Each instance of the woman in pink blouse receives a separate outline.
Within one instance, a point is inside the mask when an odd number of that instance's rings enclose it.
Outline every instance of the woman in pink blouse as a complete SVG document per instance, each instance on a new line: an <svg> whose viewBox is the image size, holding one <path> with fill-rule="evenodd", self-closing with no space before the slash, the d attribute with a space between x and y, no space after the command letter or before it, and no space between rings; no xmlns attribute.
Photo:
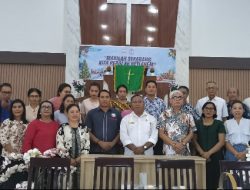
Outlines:
<svg viewBox="0 0 250 190"><path fill-rule="evenodd" d="M22 150L23 153L26 152L31 149L35 148L39 149L41 153L49 149L57 147L56 146L56 134L59 127L59 124L55 121L54 120L54 111L53 104L49 101L44 101L40 103L40 105L38 111L37 119L31 122L28 126L27 130L25 134Z"/></svg>

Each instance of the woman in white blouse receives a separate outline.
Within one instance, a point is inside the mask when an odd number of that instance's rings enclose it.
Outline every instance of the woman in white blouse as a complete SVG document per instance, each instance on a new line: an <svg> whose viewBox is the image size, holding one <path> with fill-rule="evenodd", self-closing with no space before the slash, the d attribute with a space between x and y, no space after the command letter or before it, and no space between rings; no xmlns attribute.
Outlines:
<svg viewBox="0 0 250 190"><path fill-rule="evenodd" d="M0 128L0 143L1 143L3 147L2 154L3 156L7 156L11 153L21 153L21 149L23 141L24 134L26 130L27 126L26 114L25 109L25 105L22 100L18 99L16 99L11 103L10 112L10 118L3 121Z"/></svg>
<svg viewBox="0 0 250 190"><path fill-rule="evenodd" d="M80 116L81 118L80 110L79 106L75 104L71 104L66 108L66 112L68 117L68 123L66 123L62 124L57 133L56 139L57 147L57 148L62 150L65 152L69 153L69 157L71 160L71 165L77 167L77 171L73 177L72 188L75 189L79 189L80 187L80 167L81 155L83 154L87 154L89 153L90 145L89 134L86 126L82 126L80 123Z"/></svg>
<svg viewBox="0 0 250 190"><path fill-rule="evenodd" d="M241 160L245 160L246 156L246 149L250 140L250 120L242 117L244 112L243 103L237 100L233 102L231 111L234 117L234 118L230 119L225 122L226 134L226 152L225 159L234 161Z"/></svg>

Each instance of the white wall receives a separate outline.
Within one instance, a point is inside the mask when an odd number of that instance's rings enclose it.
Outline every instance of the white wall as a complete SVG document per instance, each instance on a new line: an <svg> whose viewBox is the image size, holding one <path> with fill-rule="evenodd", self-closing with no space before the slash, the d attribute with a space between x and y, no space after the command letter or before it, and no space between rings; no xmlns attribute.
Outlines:
<svg viewBox="0 0 250 190"><path fill-rule="evenodd" d="M29 52L40 52L61 53L65 53L64 46L64 0L0 0L0 51L6 51Z"/></svg>
<svg viewBox="0 0 250 190"><path fill-rule="evenodd" d="M249 23L250 15L250 0L192 0L192 4L191 29L191 56L226 57L250 57L250 21Z"/></svg>

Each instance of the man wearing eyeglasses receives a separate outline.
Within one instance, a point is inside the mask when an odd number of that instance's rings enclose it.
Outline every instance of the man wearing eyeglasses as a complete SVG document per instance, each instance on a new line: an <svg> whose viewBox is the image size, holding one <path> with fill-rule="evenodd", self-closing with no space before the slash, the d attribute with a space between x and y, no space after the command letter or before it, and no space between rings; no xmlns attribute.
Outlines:
<svg viewBox="0 0 250 190"><path fill-rule="evenodd" d="M10 114L10 106L11 102L10 97L11 99L12 89L11 84L7 83L4 83L0 85L0 123L2 123L5 119L9 118Z"/></svg>
<svg viewBox="0 0 250 190"><path fill-rule="evenodd" d="M228 115L227 105L225 100L223 98L216 96L218 89L216 82L212 81L210 81L206 83L206 86L207 96L202 98L197 101L196 108L197 113L201 116L202 112L202 106L207 102L212 102L216 105L217 113L217 120L225 121L227 119Z"/></svg>
<svg viewBox="0 0 250 190"><path fill-rule="evenodd" d="M183 104L183 95L181 91L177 90L170 92L170 109L165 110L160 116L157 125L158 130L159 128L159 134L160 138L164 141L163 152L167 155L181 155L186 156L190 155L190 151L188 147L188 144L191 140L193 136L193 132L196 131L195 123L192 115L188 113L183 111L181 108Z"/></svg>

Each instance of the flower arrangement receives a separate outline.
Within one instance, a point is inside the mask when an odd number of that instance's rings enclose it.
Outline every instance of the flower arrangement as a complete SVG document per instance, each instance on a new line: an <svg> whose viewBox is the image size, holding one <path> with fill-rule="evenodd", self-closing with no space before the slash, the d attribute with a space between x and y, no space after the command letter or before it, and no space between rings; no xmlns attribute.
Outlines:
<svg viewBox="0 0 250 190"><path fill-rule="evenodd" d="M48 158L53 157L58 157L65 158L69 156L69 153L65 151L61 150L63 149L51 148L53 149L46 150L43 154L43 156Z"/></svg>
<svg viewBox="0 0 250 190"><path fill-rule="evenodd" d="M38 157L42 156L41 152L36 148L32 149L31 149L25 153L24 152L23 159L25 163L25 164L29 164L31 156L32 157Z"/></svg>
<svg viewBox="0 0 250 190"><path fill-rule="evenodd" d="M75 80L74 79L72 84L76 92L80 93L80 92L84 91L85 87L85 82L82 82Z"/></svg>
<svg viewBox="0 0 250 190"><path fill-rule="evenodd" d="M112 68L111 70L111 66L107 66L106 70L107 72L111 72Z"/></svg>

